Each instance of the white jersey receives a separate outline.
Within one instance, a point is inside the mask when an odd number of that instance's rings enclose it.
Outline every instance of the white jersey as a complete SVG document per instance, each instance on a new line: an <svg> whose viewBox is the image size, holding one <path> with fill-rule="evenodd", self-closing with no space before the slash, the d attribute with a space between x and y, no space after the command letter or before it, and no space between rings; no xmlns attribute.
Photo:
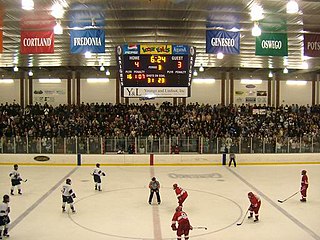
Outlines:
<svg viewBox="0 0 320 240"><path fill-rule="evenodd" d="M10 210L9 203L4 203L4 202L0 204L0 217L3 216L7 216L9 214Z"/></svg>
<svg viewBox="0 0 320 240"><path fill-rule="evenodd" d="M96 175L100 177L103 176L105 176L105 174L100 168L96 167L93 171L93 175Z"/></svg>
<svg viewBox="0 0 320 240"><path fill-rule="evenodd" d="M10 172L9 176L11 177L11 180L20 180L21 178L20 173L16 170L12 170L14 171Z"/></svg>
<svg viewBox="0 0 320 240"><path fill-rule="evenodd" d="M65 184L61 190L63 196L68 197L72 196L74 193L72 189L71 185L67 184Z"/></svg>

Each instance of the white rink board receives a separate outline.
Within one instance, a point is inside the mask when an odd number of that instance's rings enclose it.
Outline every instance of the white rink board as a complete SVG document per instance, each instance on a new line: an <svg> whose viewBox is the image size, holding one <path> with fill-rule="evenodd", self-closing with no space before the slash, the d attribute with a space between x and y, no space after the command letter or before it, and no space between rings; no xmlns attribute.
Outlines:
<svg viewBox="0 0 320 240"><path fill-rule="evenodd" d="M302 154L296 153L294 154L236 154L236 160L238 165L263 164L320 164L320 153L314 153ZM0 154L0 165L5 165L15 163L30 165L78 165L78 155L74 154ZM183 154L161 155L154 154L154 165L222 165L222 154ZM98 162L103 165L150 165L150 154L145 154L141 155L137 154L131 154L89 155L85 154L81 156L81 165L93 165ZM38 156L44 156L50 159L47 161L36 161L34 158ZM226 159L228 164L229 155L227 154Z"/></svg>

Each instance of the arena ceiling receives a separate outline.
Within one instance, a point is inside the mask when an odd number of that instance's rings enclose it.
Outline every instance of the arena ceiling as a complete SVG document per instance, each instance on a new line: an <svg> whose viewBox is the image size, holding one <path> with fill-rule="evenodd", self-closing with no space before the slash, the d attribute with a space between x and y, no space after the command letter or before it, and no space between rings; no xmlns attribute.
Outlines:
<svg viewBox="0 0 320 240"><path fill-rule="evenodd" d="M98 69L101 62L112 69L116 70L115 49L117 45L128 43L161 43L194 45L197 49L196 68L202 64L205 68L205 73L215 72L219 69L232 69L243 72L256 73L272 71L281 73L283 68L287 67L290 73L316 73L320 68L320 58L304 58L303 53L303 34L307 32L312 33L320 33L320 0L297 0L299 7L299 14L286 14L286 8L287 0L139 0L34 0L35 8L32 14L39 15L49 11L53 3L57 1L63 1L67 3L66 11L61 22L65 34L55 36L54 54L20 54L20 34L21 18L27 11L21 9L21 0L0 0L5 9L3 23L3 51L1 55L0 64L2 71L8 72L15 64L24 69L34 68L43 69L58 69L63 71L73 69ZM69 31L70 21L68 17L71 11L70 7L73 3L94 4L101 6L105 16L106 50L105 54L93 54L91 58L85 58L84 55L70 53L70 38ZM280 32L287 32L289 48L288 57L255 56L255 39L251 34L253 23L250 17L250 11L254 3L260 4L265 12L263 22ZM216 54L206 54L206 28L222 24L235 24L239 26L241 35L241 46L239 55L227 55L221 60L217 59ZM307 61L310 69L304 69L302 61Z"/></svg>

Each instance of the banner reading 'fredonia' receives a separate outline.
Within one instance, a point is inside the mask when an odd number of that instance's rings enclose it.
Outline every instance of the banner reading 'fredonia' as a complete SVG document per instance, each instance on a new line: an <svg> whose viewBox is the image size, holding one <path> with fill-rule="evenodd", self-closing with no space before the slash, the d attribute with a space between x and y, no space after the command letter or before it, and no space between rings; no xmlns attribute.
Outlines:
<svg viewBox="0 0 320 240"><path fill-rule="evenodd" d="M288 43L287 34L285 33L264 33L260 35L262 36L256 37L256 49L255 53L256 55L265 56L288 56Z"/></svg>
<svg viewBox="0 0 320 240"><path fill-rule="evenodd" d="M320 34L304 34L304 55L306 56L315 57L319 57L320 55Z"/></svg>
<svg viewBox="0 0 320 240"><path fill-rule="evenodd" d="M240 52L240 33L238 32L231 32L220 30L207 30L206 33L206 53L211 53L216 54L220 52L224 54L239 54Z"/></svg>
<svg viewBox="0 0 320 240"><path fill-rule="evenodd" d="M22 54L34 54L49 53L53 53L54 51L54 35L53 31L21 31L21 37L20 50Z"/></svg>
<svg viewBox="0 0 320 240"><path fill-rule="evenodd" d="M76 53L76 54L88 52L95 53L105 53L105 31L100 29L90 29L86 30L71 30L70 33L70 45L71 53Z"/></svg>

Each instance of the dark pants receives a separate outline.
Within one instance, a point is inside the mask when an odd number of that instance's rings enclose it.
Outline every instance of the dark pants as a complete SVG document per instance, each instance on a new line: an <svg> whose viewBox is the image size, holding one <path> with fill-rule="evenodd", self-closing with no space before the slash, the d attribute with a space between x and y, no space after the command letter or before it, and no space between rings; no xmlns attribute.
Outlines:
<svg viewBox="0 0 320 240"><path fill-rule="evenodd" d="M158 189L153 190L155 189L152 189L150 190L149 203L151 203L153 198L154 192L156 193L157 198L157 202L160 203L161 201L159 191Z"/></svg>
<svg viewBox="0 0 320 240"><path fill-rule="evenodd" d="M236 163L235 158L230 158L229 163L229 168L231 165L233 161L234 167L236 167Z"/></svg>

